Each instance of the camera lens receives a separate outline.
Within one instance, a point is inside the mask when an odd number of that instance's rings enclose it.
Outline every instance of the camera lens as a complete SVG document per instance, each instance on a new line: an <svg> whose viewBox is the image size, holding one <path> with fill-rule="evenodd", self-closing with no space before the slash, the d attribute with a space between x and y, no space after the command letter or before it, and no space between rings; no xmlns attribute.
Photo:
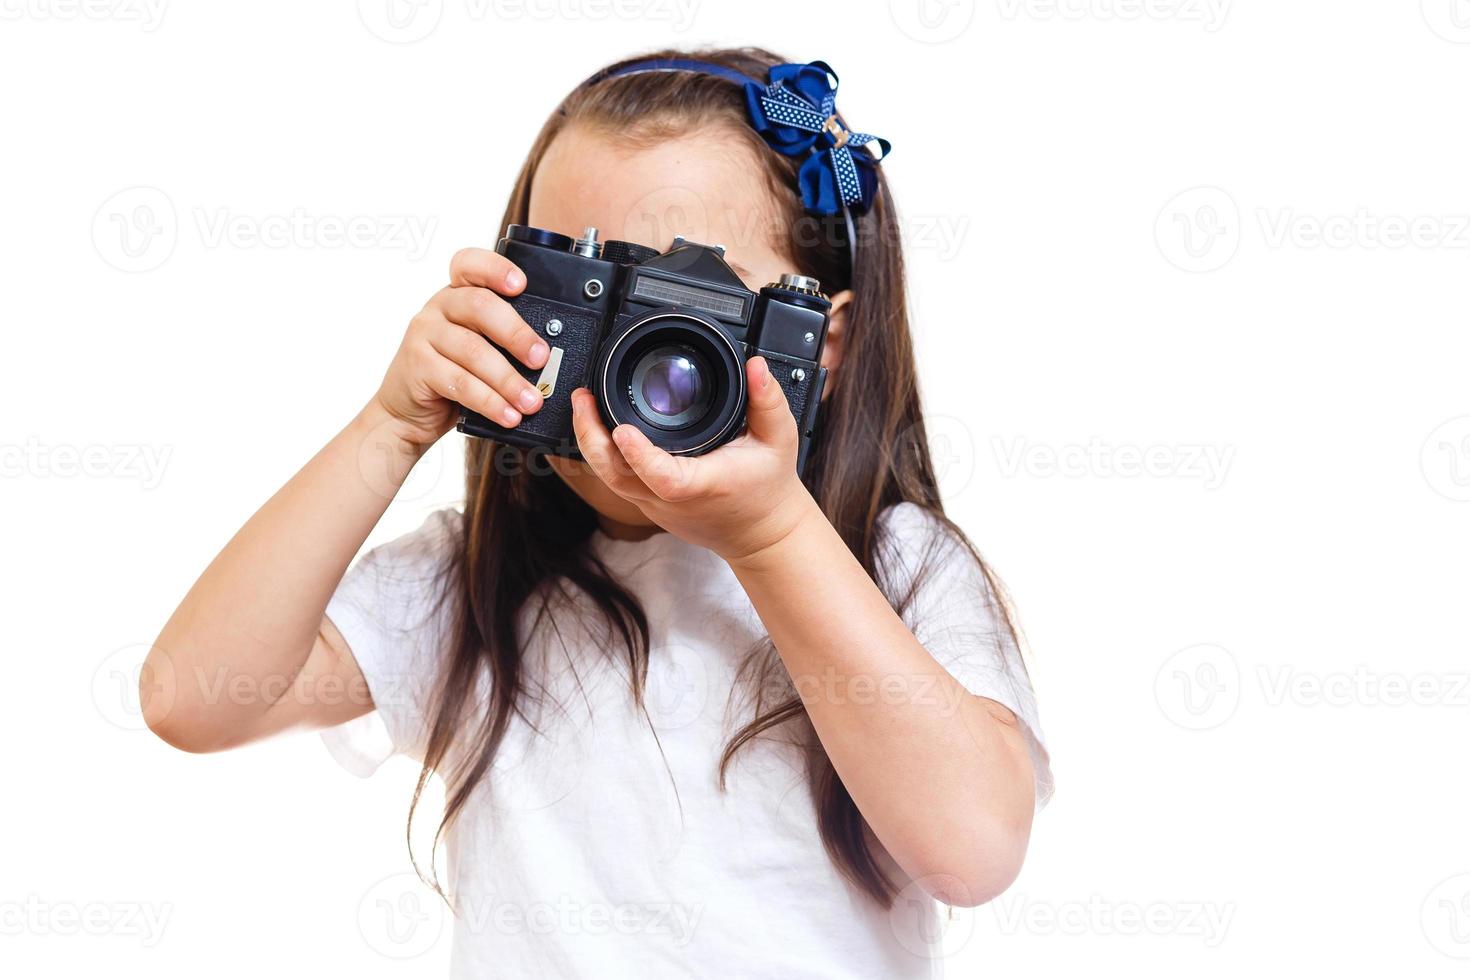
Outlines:
<svg viewBox="0 0 1470 980"><path fill-rule="evenodd" d="M629 394L636 410L648 421L662 428L681 428L699 421L708 411L711 403L712 387L709 368L699 353L687 345L667 344L647 350L635 363L629 385Z"/></svg>
<svg viewBox="0 0 1470 980"><path fill-rule="evenodd" d="M591 385L609 429L625 423L637 427L656 445L673 455L696 455L710 451L732 438L744 420L745 393L743 352L719 322L697 311L665 306L620 322L621 331L601 345Z"/></svg>

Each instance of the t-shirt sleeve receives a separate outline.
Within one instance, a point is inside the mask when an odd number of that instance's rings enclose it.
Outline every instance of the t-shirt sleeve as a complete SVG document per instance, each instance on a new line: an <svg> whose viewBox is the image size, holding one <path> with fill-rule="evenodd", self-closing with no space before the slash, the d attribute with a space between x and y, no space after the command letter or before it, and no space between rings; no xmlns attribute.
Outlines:
<svg viewBox="0 0 1470 980"><path fill-rule="evenodd" d="M910 502L890 507L882 516L879 552L880 583L891 600L901 604L904 621L932 657L971 694L990 699L1013 711L1020 723L1035 773L1036 806L1039 810L1051 796L1054 784L1036 699L1022 655L1000 597L965 544L929 512Z"/></svg>
<svg viewBox="0 0 1470 980"><path fill-rule="evenodd" d="M461 514L451 509L434 512L418 530L365 553L345 574L326 609L326 616L342 635L367 684L376 708L373 712L322 732L322 740L335 759L355 775L368 776L393 754L404 754L422 760L429 721L429 706L447 644L451 641L450 608L444 600L447 564L461 526Z"/></svg>

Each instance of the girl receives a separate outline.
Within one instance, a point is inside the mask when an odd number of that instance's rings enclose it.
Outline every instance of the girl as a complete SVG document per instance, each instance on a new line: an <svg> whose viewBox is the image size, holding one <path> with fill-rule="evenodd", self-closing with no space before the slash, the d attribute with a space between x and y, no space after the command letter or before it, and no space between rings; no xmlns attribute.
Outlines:
<svg viewBox="0 0 1470 980"><path fill-rule="evenodd" d="M466 248L452 259L449 283L414 317L374 399L227 544L174 613L147 660L144 713L154 733L186 751L224 750L294 728L325 728L338 756L368 771L378 760L355 737L359 715L385 727L393 746L444 779L448 878L442 889L456 913L453 959L456 976L671 975L918 977L932 975L935 901L971 907L997 895L1015 878L1050 777L1034 702L1004 605L974 550L942 513L920 412L894 206L874 158L830 106L836 79L825 65L784 65L764 50L659 54L602 71L565 98L532 145L503 220L575 235L584 227L662 250L672 235L645 220L650 210L681 215L686 236L727 245L726 260L753 291L789 270L819 279L832 300L821 430L798 477L796 422L763 359L748 361L748 431L703 457L668 456L631 425L609 432L586 389L571 395L580 462L468 438L465 509L434 514L420 530L374 551L347 570L413 462L454 425L460 404L511 427L544 405L511 358L537 370L549 349L505 300L526 288L525 273L491 250ZM819 132L778 125L759 111L765 82L829 108ZM265 697L219 703L189 677L247 676ZM383 451L400 462L385 488L376 461Z"/></svg>

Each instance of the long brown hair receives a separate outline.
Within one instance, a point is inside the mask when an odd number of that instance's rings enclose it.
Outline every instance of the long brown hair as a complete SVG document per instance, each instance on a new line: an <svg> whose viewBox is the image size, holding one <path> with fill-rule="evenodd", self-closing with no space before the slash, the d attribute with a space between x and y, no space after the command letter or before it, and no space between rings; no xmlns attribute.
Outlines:
<svg viewBox="0 0 1470 980"><path fill-rule="evenodd" d="M879 516L890 506L906 501L924 508L969 547L962 533L944 517L926 437L907 315L904 269L896 214L883 176L872 207L852 219L857 248L849 250L849 230L841 219L819 219L805 213L796 189L797 160L771 151L746 123L743 92L727 80L683 71L629 74L580 87L567 96L542 128L520 171L501 224L527 223L532 180L555 136L572 124L617 131L622 139L651 141L698 126L728 124L762 166L790 233L790 257L801 272L818 277L829 292L851 289L840 378L832 388L805 472L806 485L846 545L881 586ZM438 680L423 766L408 821L432 772L445 776L447 797L435 844L484 778L503 739L536 682L522 671L523 636L516 635L518 618L530 603L538 616L550 614L552 598L580 591L604 617L615 648L626 650L633 697L641 704L649 647L649 625L635 597L620 585L585 545L597 525L597 514L542 464L514 448L472 438L466 441L466 500L462 535L446 571L445 593L455 625L448 659ZM776 726L791 725L807 749L808 773L825 848L844 875L884 907L890 904L897 889L883 869L863 818L820 746L770 641L747 659L741 682L748 680L754 717L733 734L720 761L720 779L741 747ZM763 79L769 67L784 60L762 49L657 52L644 57L693 57ZM917 576L892 604L902 612L918 583ZM477 681L489 673L489 704L479 704Z"/></svg>

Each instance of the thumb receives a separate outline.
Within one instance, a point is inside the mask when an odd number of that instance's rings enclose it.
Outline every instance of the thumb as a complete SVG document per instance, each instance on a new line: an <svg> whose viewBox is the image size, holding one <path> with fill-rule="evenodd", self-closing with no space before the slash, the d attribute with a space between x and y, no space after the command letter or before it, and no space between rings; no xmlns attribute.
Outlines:
<svg viewBox="0 0 1470 980"><path fill-rule="evenodd" d="M746 365L748 388L747 422L749 433L759 441L774 445L794 444L796 440L796 424L783 390L772 374L765 358L757 356L749 360Z"/></svg>

